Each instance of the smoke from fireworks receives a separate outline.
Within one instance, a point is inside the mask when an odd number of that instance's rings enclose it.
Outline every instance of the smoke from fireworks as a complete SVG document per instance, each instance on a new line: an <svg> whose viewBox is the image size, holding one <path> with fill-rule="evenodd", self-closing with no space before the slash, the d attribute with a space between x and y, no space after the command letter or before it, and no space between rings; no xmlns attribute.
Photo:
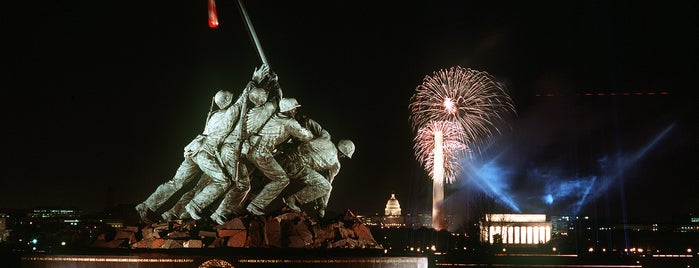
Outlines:
<svg viewBox="0 0 699 268"><path fill-rule="evenodd" d="M415 138L415 151L417 158L431 174L433 170L432 161L428 154L433 149L434 143L427 133L420 133L435 127L432 122L452 122L457 126L457 130L450 130L455 135L448 138L458 140L463 146L444 149L450 150L451 154L445 155L445 172L449 173L452 181L458 169L453 169L459 166L453 161L446 161L457 156L458 149L468 149L472 151L480 151L479 146L496 133L500 132L499 128L504 120L504 116L515 112L513 103L504 86L496 81L493 76L485 72L459 67L435 71L432 76L426 76L417 88L409 106L411 112L410 117L413 129L419 133ZM451 147L456 142L452 142Z"/></svg>
<svg viewBox="0 0 699 268"><path fill-rule="evenodd" d="M463 135L461 127L457 123L446 121L433 121L419 129L415 138L414 150L419 162L421 162L430 173L430 177L433 177L434 165L435 132L441 132L443 139L442 143L443 151L444 177L447 183L452 183L456 177L456 173L459 169L459 161L457 161L459 156L469 152L467 145L461 139Z"/></svg>

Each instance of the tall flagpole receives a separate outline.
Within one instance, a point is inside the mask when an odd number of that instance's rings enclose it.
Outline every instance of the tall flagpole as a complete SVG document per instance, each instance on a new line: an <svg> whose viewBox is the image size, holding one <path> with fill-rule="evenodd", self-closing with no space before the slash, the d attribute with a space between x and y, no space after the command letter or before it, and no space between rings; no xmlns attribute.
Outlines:
<svg viewBox="0 0 699 268"><path fill-rule="evenodd" d="M259 56L263 64L267 65L270 70L270 74L275 74L265 55L257 35L250 18L248 15L242 0L236 0L240 11L246 24L247 28L249 34L251 39L252 39ZM277 92L280 101L283 96L282 92L281 87L277 86Z"/></svg>
<svg viewBox="0 0 699 268"><path fill-rule="evenodd" d="M248 32L250 36L254 43L255 47L258 52L258 55L263 63L269 66L268 60L267 59L263 51L255 30L250 19L242 2L242 0L237 0L238 6L246 24Z"/></svg>

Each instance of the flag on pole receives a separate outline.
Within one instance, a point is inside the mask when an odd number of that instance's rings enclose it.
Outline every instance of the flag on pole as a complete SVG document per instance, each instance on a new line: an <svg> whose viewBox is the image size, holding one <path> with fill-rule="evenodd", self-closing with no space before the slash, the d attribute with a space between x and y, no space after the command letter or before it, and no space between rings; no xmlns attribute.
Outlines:
<svg viewBox="0 0 699 268"><path fill-rule="evenodd" d="M209 27L213 29L217 28L219 24L216 11L215 0L208 0L208 19Z"/></svg>

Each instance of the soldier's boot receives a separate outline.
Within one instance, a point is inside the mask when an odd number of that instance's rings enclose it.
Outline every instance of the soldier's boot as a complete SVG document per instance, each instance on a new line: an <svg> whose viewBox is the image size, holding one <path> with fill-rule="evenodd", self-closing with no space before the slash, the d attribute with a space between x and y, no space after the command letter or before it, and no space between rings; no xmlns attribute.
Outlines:
<svg viewBox="0 0 699 268"><path fill-rule="evenodd" d="M177 215L175 215L175 213L170 210L167 211L161 214L161 216L163 219L163 220L167 222L177 219Z"/></svg>
<svg viewBox="0 0 699 268"><path fill-rule="evenodd" d="M153 223L153 221L148 218L148 214L149 208L143 203L139 203L135 208L139 215L142 221L147 224Z"/></svg>
<svg viewBox="0 0 699 268"><path fill-rule="evenodd" d="M226 218L222 215L217 212L214 212L210 217L213 221L220 225L224 224L226 222Z"/></svg>
<svg viewBox="0 0 699 268"><path fill-rule="evenodd" d="M284 203L287 207L295 212L301 212L301 208L298 205L297 199L295 194L290 195L290 196L282 198L282 199Z"/></svg>
<svg viewBox="0 0 699 268"><path fill-rule="evenodd" d="M195 220L201 220L202 218L199 214L199 210L195 207L193 203L190 202L190 203L185 206L185 210L189 213L190 217Z"/></svg>
<svg viewBox="0 0 699 268"><path fill-rule="evenodd" d="M246 209L249 213L253 215L260 216L265 214L263 210L252 203L250 203L247 207Z"/></svg>

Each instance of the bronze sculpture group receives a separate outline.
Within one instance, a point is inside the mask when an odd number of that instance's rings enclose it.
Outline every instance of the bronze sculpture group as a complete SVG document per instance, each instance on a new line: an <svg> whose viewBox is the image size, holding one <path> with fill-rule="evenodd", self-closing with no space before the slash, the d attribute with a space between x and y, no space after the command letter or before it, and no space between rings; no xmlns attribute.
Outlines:
<svg viewBox="0 0 699 268"><path fill-rule="evenodd" d="M263 64L260 68L256 68L251 79L235 102L233 93L226 91L218 91L212 100L219 109L209 113L204 130L184 148L184 159L173 178L162 184L144 201L135 207L143 222L191 218L195 220L201 220L209 207L214 212L207 216L216 223L221 224L236 216L247 214L262 215L273 200L281 197L286 209L300 213L303 204L311 204L317 217L324 217L334 178L340 170L339 158L350 158L354 152L354 143L346 139L333 143L328 131L315 121L297 113L296 109L300 106L296 98L284 98L276 76L267 65ZM251 188L251 176L262 174L266 183L255 197L250 196ZM288 195L279 196L291 182L302 184L301 189ZM179 196L185 186L196 182L196 186ZM152 215L160 213L160 219L153 219ZM177 199L175 204L170 206L172 199Z"/></svg>

